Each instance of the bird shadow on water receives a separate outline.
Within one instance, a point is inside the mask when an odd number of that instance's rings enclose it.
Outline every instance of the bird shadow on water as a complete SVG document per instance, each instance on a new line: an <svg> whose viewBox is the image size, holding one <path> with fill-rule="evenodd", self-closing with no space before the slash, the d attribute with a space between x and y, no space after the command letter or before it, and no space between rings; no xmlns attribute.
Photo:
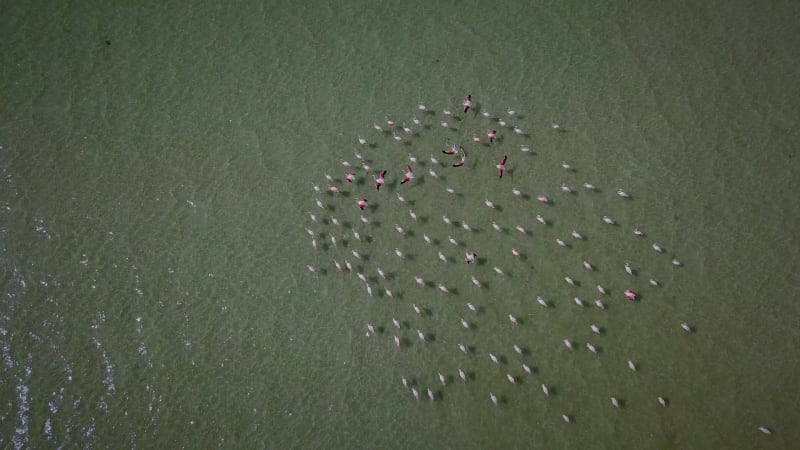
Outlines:
<svg viewBox="0 0 800 450"><path fill-rule="evenodd" d="M596 353L599 355L605 352L602 346L601 345L597 345L595 346L594 346Z"/></svg>

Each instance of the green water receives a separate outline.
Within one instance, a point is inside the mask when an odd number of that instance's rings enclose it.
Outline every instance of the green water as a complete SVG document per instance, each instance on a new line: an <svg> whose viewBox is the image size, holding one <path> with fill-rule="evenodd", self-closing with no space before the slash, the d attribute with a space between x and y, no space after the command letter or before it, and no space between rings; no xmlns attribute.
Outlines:
<svg viewBox="0 0 800 450"><path fill-rule="evenodd" d="M4 5L0 17L0 170L1 298L0 307L0 447L52 448L791 448L798 440L798 238L800 206L793 191L798 177L798 6L790 2L623 3L600 5L510 2L268 3L81 3L18 2ZM466 92L481 107L526 130L525 138L499 127L502 140L492 148L473 146L471 136L499 126L477 114L459 114L455 131L440 128L443 108L457 111ZM375 193L369 174L339 197L313 194L312 182L326 189L325 173L341 179L356 150L366 155L374 169L390 169L385 188ZM438 155L448 141L461 143L471 154L466 169L438 168L443 180L430 179L428 155ZM426 125L404 146L371 128L388 118L409 124L415 113ZM352 248L369 258L357 264L376 291L371 299L354 274L338 274L331 261L349 259ZM400 382L401 376L436 391L438 400L416 402ZM345 220L372 241L358 243L347 228L310 221L308 213ZM592 305L597 282L610 288L606 311L572 304L575 295ZM409 152L419 157L418 181L398 186ZM354 200L363 193L370 199L372 226L362 226ZM458 291L447 295L414 285L414 274ZM473 234L445 225L442 214L477 228ZM631 286L641 291L641 302L625 303L620 293ZM474 249L483 260L474 267L459 262L464 252ZM506 152L509 172L498 180L493 166ZM304 226L318 234L319 250L313 251ZM367 322L382 328L378 336L365 337ZM640 272L633 279L622 270L627 260ZM458 342L476 347L473 356L461 355ZM628 202L613 194L619 186L634 195ZM335 208L324 213L313 204L317 197ZM458 367L474 376L465 384L457 379ZM540 192L554 200L548 207L534 201ZM413 314L412 302L430 311L424 318ZM568 237L574 227L587 237L579 243ZM439 240L434 248L422 242L423 232ZM581 282L575 289L563 284L565 274ZM417 104L426 103L436 114L420 115ZM376 276L378 264L391 274L386 282ZM446 240L448 233L466 245L455 249ZM600 187L595 194L579 188L584 181ZM614 216L620 226L603 225L602 215ZM360 148L357 135L367 137L375 147ZM559 191L565 181L577 190L572 196ZM639 225L648 235L638 240L630 231ZM538 307L535 295L546 297L552 308ZM667 254L658 256L648 245L663 244ZM520 358L511 348L516 342L529 352ZM397 246L412 257L400 261L393 252ZM580 267L584 259L598 267L589 274ZM415 203L405 207L396 198L398 191ZM529 377L519 367L524 361L537 371ZM524 237L512 229L518 222L531 232ZM489 362L489 351L504 359L498 367ZM453 259L447 266L437 260L439 250ZM624 401L619 411L610 406L611 395ZM603 326L604 335L592 336L591 323ZM575 352L564 349L563 338L575 340ZM601 349L596 357L585 349L587 341ZM566 159L576 168L569 174L559 166ZM545 228L534 222L536 213L550 221ZM481 308L476 316L465 307L468 300ZM489 402L489 391L501 398L497 409ZM394 231L395 222L407 228L407 238ZM485 283L481 290L470 285L472 275ZM391 341L395 333L405 340L398 350ZM414 209L421 222L411 222L406 210ZM534 198L513 197L512 186ZM410 327L394 330L393 316ZM492 220L511 230L496 234ZM416 328L434 339L420 343ZM489 197L503 210L482 206ZM512 328L509 312L523 321ZM394 301L378 294L390 287ZM507 119L509 106L522 117ZM311 275L307 263L325 270Z"/></svg>

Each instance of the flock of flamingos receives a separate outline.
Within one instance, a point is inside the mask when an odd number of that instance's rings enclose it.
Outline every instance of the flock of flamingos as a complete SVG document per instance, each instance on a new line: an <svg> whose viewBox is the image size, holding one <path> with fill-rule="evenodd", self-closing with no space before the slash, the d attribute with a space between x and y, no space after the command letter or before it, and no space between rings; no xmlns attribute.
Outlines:
<svg viewBox="0 0 800 450"><path fill-rule="evenodd" d="M450 344L464 355L464 366L431 375L426 387L415 379L402 377L399 384L415 399L443 400L443 390L453 383L473 383L477 372L465 368L482 362L504 369L506 386L539 385L543 396L553 396L553 386L543 382L529 358L531 352L522 344L511 344L519 369L510 370L511 362L498 351L485 353L469 342L469 332L478 330L476 318L500 306L489 302L488 276L507 279L507 270L494 263L502 258L482 257L495 251L497 238L512 241L506 251L511 261L527 260L526 240L545 239L539 229L553 229L557 222L547 218L546 207L554 206L557 198L541 193L531 196L509 183L506 193L494 192L495 198L474 198L474 210L456 210L475 224L447 215L447 203L456 198L466 200L478 195L467 188L462 193L449 186L447 180L484 178L489 171L500 180L517 161L531 157L530 135L519 124L523 116L511 108L498 117L479 107L468 94L458 111L445 109L439 113L421 104L408 125L387 118L383 124L374 123L374 138L357 137L353 162L342 160L339 176L326 175L324 183L312 184L316 207L309 211L306 229L316 261L306 267L314 276L338 273L352 277L368 297L379 297L393 302L391 324L366 323L366 337L386 336L400 350L418 340L421 345L446 344L447 339L434 333L447 329L426 330L431 324L432 308L403 303L413 290L436 289L448 299L440 318L462 316L453 322L468 333ZM654 293L665 288L660 280L629 261L621 260L616 268L603 267L603 272L624 271L623 281L613 288L595 281L584 287L573 273L564 274L561 292L549 299L542 295L530 295L537 308L563 307L563 299L581 309L594 308L598 311L587 328L600 344L608 331L602 324L612 302L639 302L642 288ZM627 228L610 214L597 217L597 222L642 241L652 249L652 257L667 258L673 270L681 270L683 263L638 227ZM569 250L588 244L582 232L571 227L558 230L562 235L552 240L553 249L544 259L558 258L558 248ZM579 190L597 196L605 192L588 180L579 180L573 185L566 181L552 188L558 195L575 196ZM563 351L576 352L582 348L600 358L605 348L588 340L580 347L571 337L562 337ZM529 214L531 202L501 208L497 202L533 198L543 207ZM524 326L523 312L500 313L513 328ZM464 279L452 285L425 278L439 275L441 271ZM578 270L594 278L600 268L583 257ZM633 201L633 195L620 187L610 191L624 202ZM675 321L674 328L687 335L695 331L687 321ZM490 404L500 408L504 398L494 392L486 392ZM569 161L560 162L567 178L574 178L577 172ZM608 401L613 408L623 408L626 404L622 398L609 394ZM654 398L654 404L667 408L671 402L665 393ZM566 411L560 415L565 423L574 423L574 412ZM623 358L632 373L639 367L633 358ZM559 124L552 124L549 132L567 133ZM531 283L523 275L515 277L515 283ZM432 153L429 158L416 157L415 151ZM486 252L488 235L492 234L492 251ZM395 219L391 228L382 226L382 220ZM758 426L760 433L772 434L770 427ZM397 168L397 154L408 159ZM589 290L594 293L594 299L580 298ZM428 213L417 213L414 208L427 208ZM469 270L454 270L457 263ZM520 148L508 148L513 140ZM520 223L502 223L516 218ZM471 301L452 300L464 296ZM399 210L404 220L396 218Z"/></svg>

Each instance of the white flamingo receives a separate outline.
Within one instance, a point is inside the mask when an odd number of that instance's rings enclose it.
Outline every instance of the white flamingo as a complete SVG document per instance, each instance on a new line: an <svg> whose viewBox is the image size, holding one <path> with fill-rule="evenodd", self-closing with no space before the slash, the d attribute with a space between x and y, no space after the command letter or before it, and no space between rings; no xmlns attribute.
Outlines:
<svg viewBox="0 0 800 450"><path fill-rule="evenodd" d="M603 310L605 309L605 306L601 300L595 300L595 306L600 309Z"/></svg>

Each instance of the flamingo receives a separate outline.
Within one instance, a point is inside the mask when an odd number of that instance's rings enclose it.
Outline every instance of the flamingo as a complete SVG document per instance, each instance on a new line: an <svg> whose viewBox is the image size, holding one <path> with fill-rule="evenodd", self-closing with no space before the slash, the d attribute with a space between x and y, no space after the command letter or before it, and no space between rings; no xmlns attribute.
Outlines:
<svg viewBox="0 0 800 450"><path fill-rule="evenodd" d="M507 160L507 156L505 154L504 156L500 162L500 163L496 165L498 172L499 177L502 178L503 175L505 171L505 165Z"/></svg>
<svg viewBox="0 0 800 450"><path fill-rule="evenodd" d="M605 308L605 306L601 300L595 300L595 306L599 308L600 309L604 310Z"/></svg>
<svg viewBox="0 0 800 450"><path fill-rule="evenodd" d="M474 286L479 288L481 287L481 283L478 279L473 276L471 276L471 281Z"/></svg>

